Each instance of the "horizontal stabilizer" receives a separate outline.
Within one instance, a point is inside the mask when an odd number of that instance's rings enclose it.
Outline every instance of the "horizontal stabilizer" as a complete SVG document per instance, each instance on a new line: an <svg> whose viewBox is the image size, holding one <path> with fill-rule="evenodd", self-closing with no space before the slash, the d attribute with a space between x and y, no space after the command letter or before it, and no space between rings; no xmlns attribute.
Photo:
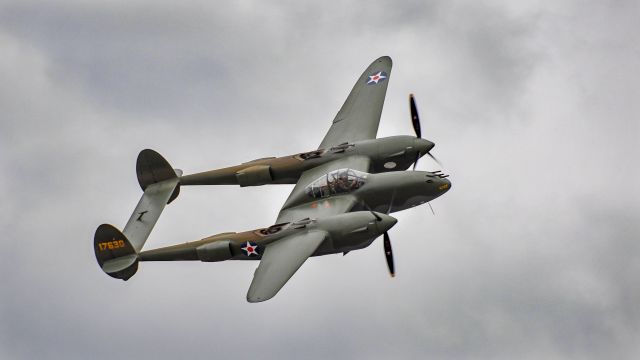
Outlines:
<svg viewBox="0 0 640 360"><path fill-rule="evenodd" d="M179 181L177 177L166 180L148 185L145 190L143 195L140 200L126 225L123 232L130 241L136 253L139 253L169 200L177 187Z"/></svg>

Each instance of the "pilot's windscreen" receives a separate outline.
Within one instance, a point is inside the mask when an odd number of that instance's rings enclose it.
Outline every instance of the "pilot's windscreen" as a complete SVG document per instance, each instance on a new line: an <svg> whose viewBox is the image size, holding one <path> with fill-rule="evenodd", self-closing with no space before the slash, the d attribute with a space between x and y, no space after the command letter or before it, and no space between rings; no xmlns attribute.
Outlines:
<svg viewBox="0 0 640 360"><path fill-rule="evenodd" d="M322 176L306 187L306 193L310 196L316 198L320 198L338 194L345 193L358 189L365 183L365 174L360 172L349 169L339 169Z"/></svg>
<svg viewBox="0 0 640 360"><path fill-rule="evenodd" d="M344 170L340 170L337 174L336 184L335 189L336 187L336 192L340 193L342 192L346 192L350 191L350 188L348 180L348 170L346 169L342 169Z"/></svg>

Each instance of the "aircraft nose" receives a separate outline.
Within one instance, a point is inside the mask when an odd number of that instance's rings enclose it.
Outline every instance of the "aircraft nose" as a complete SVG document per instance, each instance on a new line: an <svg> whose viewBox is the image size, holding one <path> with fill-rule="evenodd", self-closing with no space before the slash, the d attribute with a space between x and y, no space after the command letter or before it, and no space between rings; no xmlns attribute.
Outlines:
<svg viewBox="0 0 640 360"><path fill-rule="evenodd" d="M428 172L426 176L426 184L425 191L435 197L439 197L451 189L451 183L447 175L443 174L439 171L434 172Z"/></svg>
<svg viewBox="0 0 640 360"><path fill-rule="evenodd" d="M386 214L376 212L376 214L381 220L377 221L376 225L380 233L384 233L390 229L397 223L397 219L393 217Z"/></svg>
<svg viewBox="0 0 640 360"><path fill-rule="evenodd" d="M425 154L432 149L435 145L434 143L428 140L421 138L418 138L414 139L414 146L421 155Z"/></svg>
<svg viewBox="0 0 640 360"><path fill-rule="evenodd" d="M447 192L451 187L451 183L448 179L444 178L438 180L438 189L443 193Z"/></svg>

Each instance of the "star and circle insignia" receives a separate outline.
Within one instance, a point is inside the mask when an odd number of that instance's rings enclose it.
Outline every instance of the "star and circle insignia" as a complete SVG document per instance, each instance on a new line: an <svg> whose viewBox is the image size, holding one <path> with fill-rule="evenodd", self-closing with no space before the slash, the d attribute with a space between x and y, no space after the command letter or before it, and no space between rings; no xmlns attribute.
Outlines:
<svg viewBox="0 0 640 360"><path fill-rule="evenodd" d="M369 75L366 83L367 85L376 84L387 79L388 76L386 72L382 71L379 71L370 75Z"/></svg>
<svg viewBox="0 0 640 360"><path fill-rule="evenodd" d="M241 246L241 250L243 251L246 256L256 256L260 255L258 251L258 245L255 243L248 241L246 243Z"/></svg>

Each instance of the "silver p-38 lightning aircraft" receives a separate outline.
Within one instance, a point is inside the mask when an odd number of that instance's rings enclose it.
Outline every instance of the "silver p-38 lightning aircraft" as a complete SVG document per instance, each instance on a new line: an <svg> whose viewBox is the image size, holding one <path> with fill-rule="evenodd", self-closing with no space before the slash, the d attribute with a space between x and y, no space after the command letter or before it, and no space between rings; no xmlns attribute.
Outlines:
<svg viewBox="0 0 640 360"><path fill-rule="evenodd" d="M95 255L102 270L112 277L127 280L136 273L140 261L194 261L213 262L228 260L260 260L246 297L249 302L261 302L273 297L310 256L343 253L365 248L382 234L386 259L391 276L395 273L390 239L387 232L398 221L389 214L429 202L450 190L451 184L442 172L414 171L417 161L434 147L434 143L421 138L421 128L414 97L410 96L411 117L416 136L398 136L376 138L379 123L392 66L390 57L381 57L373 62L360 76L318 149L279 158L264 158L235 166L182 176L182 171L173 168L160 154L148 149L139 153L136 169L139 183L144 193L123 231L107 224L97 227L94 240ZM281 210L274 226L242 232L217 234L200 240L172 246L142 251L143 246L165 206L177 197L181 186L234 184L245 186L296 184ZM413 171L406 171L413 164Z"/></svg>

